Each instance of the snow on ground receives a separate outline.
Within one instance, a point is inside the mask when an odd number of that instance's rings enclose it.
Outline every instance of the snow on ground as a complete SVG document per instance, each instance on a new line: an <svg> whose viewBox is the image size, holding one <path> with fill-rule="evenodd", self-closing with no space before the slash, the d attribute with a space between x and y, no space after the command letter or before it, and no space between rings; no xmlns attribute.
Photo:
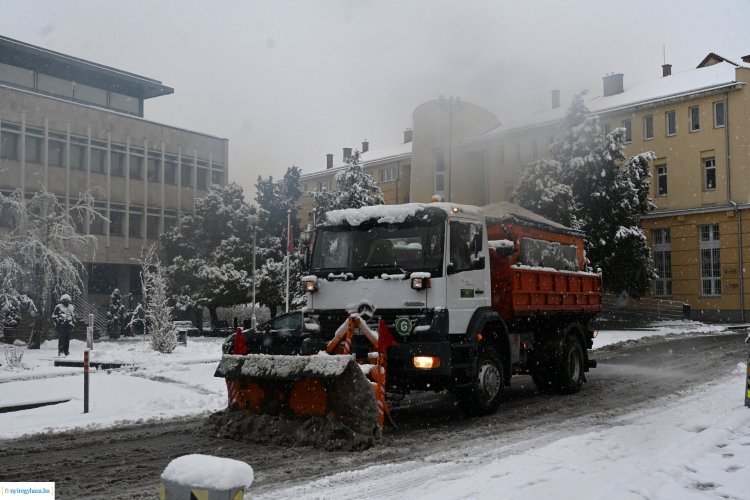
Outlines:
<svg viewBox="0 0 750 500"><path fill-rule="evenodd" d="M331 475L304 485L270 492L266 495L252 495L255 500L266 498L286 498L307 499L324 498L461 499L551 499L564 498L667 499L747 498L750 490L750 409L743 406L741 390L745 382L745 365L740 362L732 375L659 402L656 406L625 414L605 426L584 426L572 434L568 430L512 444L493 443L485 438L479 443L468 443L464 447L417 458L411 461L376 466Z"/></svg>
<svg viewBox="0 0 750 500"><path fill-rule="evenodd" d="M10 346L0 346L0 407L70 398L68 402L19 411L0 413L0 439L44 432L56 432L78 428L90 427L103 428L155 419L194 415L216 411L226 406L226 387L223 379L212 377L221 356L222 338L189 338L187 346L179 346L172 354L160 354L150 349L147 338L128 339L97 342L90 356L91 361L125 363L129 366L114 370L90 370L90 383L89 413L83 414L83 368L54 367L54 360L82 361L85 342L71 340L69 357L57 358L57 341L46 341L39 350L24 349L23 368L10 369L6 364L4 353Z"/></svg>
<svg viewBox="0 0 750 500"><path fill-rule="evenodd" d="M59 359L82 361L85 343L73 340L70 346L71 355L67 358L57 358L57 341L46 341L39 350L24 349L24 369L12 369L7 366L4 353L12 346L0 345L0 407L64 399L71 399L65 403L0 414L0 440L44 432L58 432L77 428L94 427L100 428L157 419L204 414L224 408L226 404L226 387L223 379L213 376L221 356L222 338L189 338L187 346L179 346L172 354L160 354L150 349L147 338L138 337L96 342L90 357L92 362L126 363L130 366L112 370L90 370L90 412L83 414L83 379L82 368L54 367L54 360ZM652 328L628 331L600 331L594 342L595 349L614 343L658 335L715 333L725 328L699 323L678 321L669 323L660 323Z"/></svg>

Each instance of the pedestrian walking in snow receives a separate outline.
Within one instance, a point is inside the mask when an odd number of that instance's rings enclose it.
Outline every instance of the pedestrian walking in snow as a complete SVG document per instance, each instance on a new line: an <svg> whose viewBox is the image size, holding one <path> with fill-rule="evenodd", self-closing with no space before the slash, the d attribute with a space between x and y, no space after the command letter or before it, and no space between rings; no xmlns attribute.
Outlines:
<svg viewBox="0 0 750 500"><path fill-rule="evenodd" d="M75 325L74 307L72 303L71 298L68 294L64 294L60 299L60 303L57 304L53 312L53 319L58 339L58 356L65 355L69 355L69 348L70 336Z"/></svg>

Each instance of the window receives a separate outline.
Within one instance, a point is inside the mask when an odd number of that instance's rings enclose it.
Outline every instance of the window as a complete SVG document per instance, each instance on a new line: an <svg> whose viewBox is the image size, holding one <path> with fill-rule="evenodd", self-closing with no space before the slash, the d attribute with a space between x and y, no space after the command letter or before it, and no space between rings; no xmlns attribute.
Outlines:
<svg viewBox="0 0 750 500"><path fill-rule="evenodd" d="M37 73L37 89L42 92L69 98L73 99L73 82L69 80L66 80L42 73Z"/></svg>
<svg viewBox="0 0 750 500"><path fill-rule="evenodd" d="M105 163L106 151L99 149L95 148L91 148L91 172L105 173Z"/></svg>
<svg viewBox="0 0 750 500"><path fill-rule="evenodd" d="M532 157L533 159L537 159L538 157L538 143L537 139L533 139L532 144Z"/></svg>
<svg viewBox="0 0 750 500"><path fill-rule="evenodd" d="M605 136L609 135L611 131L611 127L610 123L605 123L603 127L603 132L604 136Z"/></svg>
<svg viewBox="0 0 750 500"><path fill-rule="evenodd" d="M658 277L655 282L655 296L672 296L671 245L670 228L660 228L652 230L654 261Z"/></svg>
<svg viewBox="0 0 750 500"><path fill-rule="evenodd" d="M500 145L498 155L499 153L499 159L500 165L506 164L505 163L505 149L504 145Z"/></svg>
<svg viewBox="0 0 750 500"><path fill-rule="evenodd" d="M73 89L74 95L74 99L79 101L102 106L107 106L107 90L102 89L79 83L75 83Z"/></svg>
<svg viewBox="0 0 750 500"><path fill-rule="evenodd" d="M197 175L196 184L197 188L202 190L206 190L207 186L207 181L208 173L207 169L199 168L197 170Z"/></svg>
<svg viewBox="0 0 750 500"><path fill-rule="evenodd" d="M176 171L177 165L175 162L171 162L167 161L164 166L164 182L168 184L172 184L172 185L176 184Z"/></svg>
<svg viewBox="0 0 750 500"><path fill-rule="evenodd" d="M704 190L708 191L716 189L716 166L714 157L708 157L703 159L704 169Z"/></svg>
<svg viewBox="0 0 750 500"><path fill-rule="evenodd" d="M317 191L320 192L324 190L328 191L330 188L330 184L328 180L324 181L322 181L318 182L317 187Z"/></svg>
<svg viewBox="0 0 750 500"><path fill-rule="evenodd" d="M435 194L443 194L445 190L445 162L444 153L439 151L435 153L434 167L435 173Z"/></svg>
<svg viewBox="0 0 750 500"><path fill-rule="evenodd" d="M515 157L516 161L521 161L521 146L520 142L516 142L514 145L515 153Z"/></svg>
<svg viewBox="0 0 750 500"><path fill-rule="evenodd" d="M184 187L192 187L192 165L187 163L183 162L181 166L181 185Z"/></svg>
<svg viewBox="0 0 750 500"><path fill-rule="evenodd" d="M148 181L153 182L160 182L161 177L160 172L161 168L160 167L161 160L158 158L151 158L151 156L148 160L147 173L147 177Z"/></svg>
<svg viewBox="0 0 750 500"><path fill-rule="evenodd" d="M38 163L42 163L42 159L41 155L42 145L43 140L41 138L27 135L26 138L25 150L26 156L26 161L31 162Z"/></svg>
<svg viewBox="0 0 750 500"><path fill-rule="evenodd" d="M700 131L699 107L695 106L689 108L689 114L690 132Z"/></svg>
<svg viewBox="0 0 750 500"><path fill-rule="evenodd" d="M644 124L643 122L644 132L644 139L651 139L654 137L653 120L653 115L648 115L643 118Z"/></svg>
<svg viewBox="0 0 750 500"><path fill-rule="evenodd" d="M700 249L701 271L701 294L705 296L713 296L721 294L720 252L720 243L719 224L700 226Z"/></svg>
<svg viewBox="0 0 750 500"><path fill-rule="evenodd" d="M113 289L117 287L118 265L112 264L93 264L90 269L88 283L88 292L91 294L110 294Z"/></svg>
<svg viewBox="0 0 750 500"><path fill-rule="evenodd" d="M223 172L214 170L211 174L211 183L214 184L219 184L219 185L223 183ZM307 191L306 184L305 186L305 191Z"/></svg>
<svg viewBox="0 0 750 500"><path fill-rule="evenodd" d="M661 165L656 167L657 173L657 192L658 196L666 196L668 192L667 189L667 165Z"/></svg>
<svg viewBox="0 0 750 500"><path fill-rule="evenodd" d="M714 114L714 127L719 128L725 126L725 109L723 101L713 102Z"/></svg>
<svg viewBox="0 0 750 500"><path fill-rule="evenodd" d="M0 80L16 85L33 89L34 85L34 71L6 64L0 63Z"/></svg>
<svg viewBox="0 0 750 500"><path fill-rule="evenodd" d="M19 134L10 133L3 131L0 135L0 139L2 143L0 147L0 157L7 159L17 160L19 157Z"/></svg>
<svg viewBox="0 0 750 500"><path fill-rule="evenodd" d="M674 110L666 112L666 135L671 136L676 135L676 112Z"/></svg>
<svg viewBox="0 0 750 500"><path fill-rule="evenodd" d="M49 140L48 143L48 165L52 166L56 166L60 167L65 166L65 143L59 141Z"/></svg>
<svg viewBox="0 0 750 500"><path fill-rule="evenodd" d="M111 154L111 175L116 176L124 177L125 173L125 155L120 152L114 152L114 150ZM131 160L132 163L132 157Z"/></svg>
<svg viewBox="0 0 750 500"><path fill-rule="evenodd" d="M154 240L159 239L160 233L159 227L160 223L160 216L156 215L147 215L147 237Z"/></svg>
<svg viewBox="0 0 750 500"><path fill-rule="evenodd" d="M110 93L110 104L111 108L133 114L139 114L140 110L139 98L129 96L112 91Z"/></svg>
<svg viewBox="0 0 750 500"><path fill-rule="evenodd" d="M90 234L94 234L101 235L105 234L104 227L104 220L100 217L97 216L92 219L90 223Z"/></svg>
<svg viewBox="0 0 750 500"><path fill-rule="evenodd" d="M129 236L138 238L142 237L141 230L142 219L142 215L137 213L130 213L129 216Z"/></svg>
<svg viewBox="0 0 750 500"><path fill-rule="evenodd" d="M387 167L389 168L380 169L379 174L379 182L386 182L396 180L396 167Z"/></svg>
<svg viewBox="0 0 750 500"><path fill-rule="evenodd" d="M514 198L514 186L509 184L504 186L504 199L507 201L513 202Z"/></svg>
<svg viewBox="0 0 750 500"><path fill-rule="evenodd" d="M110 212L110 222L109 229L110 235L121 236L124 234L124 212L116 212L112 211L114 212Z"/></svg>
<svg viewBox="0 0 750 500"><path fill-rule="evenodd" d="M474 261L481 250L481 227L476 224L467 223L455 221L451 221L449 225L450 227L450 262L454 268L452 272L456 273L475 269Z"/></svg>
<svg viewBox="0 0 750 500"><path fill-rule="evenodd" d="M130 179L136 179L140 180L143 179L143 158L139 156L132 156L131 154L129 162L129 171Z"/></svg>
<svg viewBox="0 0 750 500"><path fill-rule="evenodd" d="M85 170L85 161L86 147L82 145L76 144L71 144L70 148L71 160L71 169Z"/></svg>
<svg viewBox="0 0 750 500"><path fill-rule="evenodd" d="M625 130L625 142L628 143L632 142L632 124L630 119L627 119L622 121L622 126Z"/></svg>

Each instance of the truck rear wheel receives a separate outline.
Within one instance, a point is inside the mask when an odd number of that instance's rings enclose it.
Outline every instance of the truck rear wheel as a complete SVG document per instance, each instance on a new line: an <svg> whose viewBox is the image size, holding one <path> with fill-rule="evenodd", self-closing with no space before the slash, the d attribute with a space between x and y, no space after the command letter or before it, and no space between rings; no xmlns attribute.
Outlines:
<svg viewBox="0 0 750 500"><path fill-rule="evenodd" d="M475 416L494 413L500 405L505 382L502 362L494 349L485 347L479 354L477 372L471 386L460 390L456 394L459 405L464 413Z"/></svg>
<svg viewBox="0 0 750 500"><path fill-rule="evenodd" d="M575 335L568 335L563 345L562 356L558 363L556 381L557 391L563 394L572 394L580 391L584 381L584 358L583 349L579 340Z"/></svg>

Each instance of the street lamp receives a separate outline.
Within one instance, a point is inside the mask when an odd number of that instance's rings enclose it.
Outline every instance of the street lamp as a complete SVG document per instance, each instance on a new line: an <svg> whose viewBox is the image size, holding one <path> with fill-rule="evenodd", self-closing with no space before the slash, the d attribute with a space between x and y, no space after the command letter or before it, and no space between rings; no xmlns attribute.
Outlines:
<svg viewBox="0 0 750 500"><path fill-rule="evenodd" d="M248 221L252 228L253 232L253 243L252 274L252 305L251 328L254 331L256 327L256 286L255 282L256 266L256 237L258 220L258 216L254 214L248 215Z"/></svg>

